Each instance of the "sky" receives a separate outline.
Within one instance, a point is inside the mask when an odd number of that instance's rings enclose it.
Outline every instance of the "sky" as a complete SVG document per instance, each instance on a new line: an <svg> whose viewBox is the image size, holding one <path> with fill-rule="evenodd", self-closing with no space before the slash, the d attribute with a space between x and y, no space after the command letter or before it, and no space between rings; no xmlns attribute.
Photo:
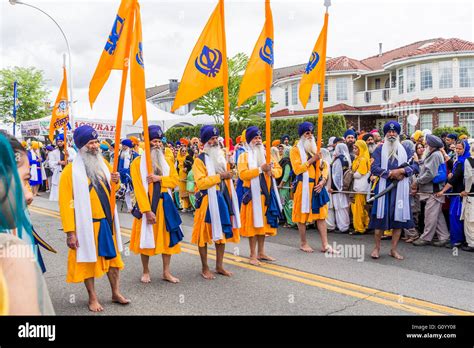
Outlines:
<svg viewBox="0 0 474 348"><path fill-rule="evenodd" d="M329 21L327 55L333 57L344 55L356 59L361 59L377 54L382 41L384 52L420 40L442 37L474 41L474 0L332 0ZM65 0L59 1L25 0L23 2L39 7L55 19L66 34L71 48L74 107L74 116L101 119L112 119L116 117L120 85L120 72L114 70L91 111L88 99L88 87L116 15L120 0ZM218 0L140 0L143 30L143 46L147 87L168 83L169 79L180 79L194 45ZM66 44L59 30L47 16L37 10L20 4L12 5L6 0L0 0L0 68L33 66L44 71L50 93L50 102L55 100L62 78L63 55L66 51ZM322 27L324 14L324 0L271 0L274 22L274 51L276 68L298 64L306 62ZM249 56L264 24L264 0L225 0L225 14L228 57L244 51ZM128 86L124 109L124 118L131 119L131 105Z"/></svg>

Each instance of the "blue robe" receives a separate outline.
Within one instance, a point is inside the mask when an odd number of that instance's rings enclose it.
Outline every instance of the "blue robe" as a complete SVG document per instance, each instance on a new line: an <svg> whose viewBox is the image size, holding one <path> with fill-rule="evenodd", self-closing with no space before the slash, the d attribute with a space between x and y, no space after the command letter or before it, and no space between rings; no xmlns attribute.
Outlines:
<svg viewBox="0 0 474 348"><path fill-rule="evenodd" d="M41 166L41 162L32 159L31 151L28 151L27 154L29 161L30 167L34 164L38 165L37 166L37 170L38 176L36 181L30 179L29 182L30 186L35 186L42 185L42 179Z"/></svg>
<svg viewBox="0 0 474 348"><path fill-rule="evenodd" d="M374 202L370 218L369 229L385 230L406 228L406 229L414 227L413 217L409 220L405 222L395 221L394 217L396 200L396 193L397 187L396 187L385 195L385 211L384 218L380 219L377 218L377 213L378 199ZM397 159L388 162L388 166L387 170L382 169L381 166L382 146L378 146L373 153L372 156L374 160L371 169L372 176L373 175L387 179L386 184L387 188L393 181L388 179L388 174L389 170L393 170L398 168L399 164ZM418 164L415 162L404 168L407 176L409 177L419 172ZM414 153L408 147L404 146L405 150L407 153L407 160L410 160ZM379 183L377 183L375 190L376 195L379 191ZM412 217L410 202L406 202L410 210L410 214Z"/></svg>

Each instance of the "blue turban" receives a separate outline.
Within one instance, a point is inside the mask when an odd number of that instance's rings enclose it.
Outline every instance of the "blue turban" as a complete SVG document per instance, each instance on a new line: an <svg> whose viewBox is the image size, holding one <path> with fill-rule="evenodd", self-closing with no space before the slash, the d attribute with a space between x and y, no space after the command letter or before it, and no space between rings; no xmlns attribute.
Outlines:
<svg viewBox="0 0 474 348"><path fill-rule="evenodd" d="M176 146L181 146L181 142L180 141L176 141Z"/></svg>
<svg viewBox="0 0 474 348"><path fill-rule="evenodd" d="M393 130L397 132L397 134L400 134L401 130L401 127L399 123L395 121L390 121L386 123L383 128L384 135L385 135L391 130Z"/></svg>
<svg viewBox="0 0 474 348"><path fill-rule="evenodd" d="M312 133L314 132L314 125L310 122L306 122L308 121L301 123L298 127L298 133L300 137L306 132L309 131Z"/></svg>
<svg viewBox="0 0 474 348"><path fill-rule="evenodd" d="M219 136L219 131L217 127L209 125L205 125L201 128L200 132L200 135L201 141L203 144L207 143L211 138L215 136Z"/></svg>
<svg viewBox="0 0 474 348"><path fill-rule="evenodd" d="M53 146L49 145L48 145L44 148L48 151L53 151L54 150Z"/></svg>
<svg viewBox="0 0 474 348"><path fill-rule="evenodd" d="M448 133L447 138L449 138L453 140L457 140L458 138L457 134L451 133L453 134L449 134Z"/></svg>
<svg viewBox="0 0 474 348"><path fill-rule="evenodd" d="M281 137L281 142L283 143L287 138L289 140L290 139L289 135L286 134Z"/></svg>
<svg viewBox="0 0 474 348"><path fill-rule="evenodd" d="M80 149L88 143L89 141L98 139L98 135L97 131L94 130L94 128L88 125L84 125L75 129L74 132L73 136L74 142L78 149Z"/></svg>
<svg viewBox="0 0 474 348"><path fill-rule="evenodd" d="M162 141L165 145L167 142L167 138L166 137L162 137Z"/></svg>
<svg viewBox="0 0 474 348"><path fill-rule="evenodd" d="M344 139L351 135L355 137L356 137L356 134L354 130L352 129L348 129L344 134Z"/></svg>
<svg viewBox="0 0 474 348"><path fill-rule="evenodd" d="M260 136L263 134L257 126L251 126L246 129L246 142L249 144L256 136Z"/></svg>
<svg viewBox="0 0 474 348"><path fill-rule="evenodd" d="M108 150L108 146L104 144L100 144L100 149L103 151L107 151Z"/></svg>
<svg viewBox="0 0 474 348"><path fill-rule="evenodd" d="M130 148L133 148L133 144L131 140L129 139L125 139L121 141L121 144L126 146Z"/></svg>
<svg viewBox="0 0 474 348"><path fill-rule="evenodd" d="M164 135L162 130L160 126L156 125L152 125L148 127L149 135L149 139L150 141L156 139L162 139Z"/></svg>
<svg viewBox="0 0 474 348"><path fill-rule="evenodd" d="M64 134L62 133L63 134L58 134L56 137L56 142L59 141L64 141Z"/></svg>

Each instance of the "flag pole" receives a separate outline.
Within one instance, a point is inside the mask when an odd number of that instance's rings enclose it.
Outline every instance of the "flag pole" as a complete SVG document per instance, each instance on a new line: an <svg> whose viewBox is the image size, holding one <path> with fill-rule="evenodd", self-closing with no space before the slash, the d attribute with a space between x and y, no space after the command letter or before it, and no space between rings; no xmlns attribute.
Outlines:
<svg viewBox="0 0 474 348"><path fill-rule="evenodd" d="M133 27L135 26L131 25L128 27L127 40L125 46L125 51L124 68L122 71L122 75L120 93L117 115L115 134L114 143L115 141L114 152L113 173L116 173L118 169L118 158L122 124L124 101L127 78L128 74L131 42ZM115 194L116 188L116 184L112 181L111 186L110 204L112 216L115 211L116 198ZM135 11L132 11L130 22L133 23L135 16Z"/></svg>
<svg viewBox="0 0 474 348"><path fill-rule="evenodd" d="M323 64L324 69L323 70L323 76L322 83L320 83L320 89L318 117L317 147L317 153L319 154L321 150L322 142L323 115L324 105L325 84L326 66L326 59L327 37L328 11L328 9L331 4L331 0L325 0L324 4L326 8L326 11L324 19L324 27L326 27L323 50L323 55L324 59ZM320 159L316 163L316 184L319 179L320 175Z"/></svg>
<svg viewBox="0 0 474 348"><path fill-rule="evenodd" d="M224 135L227 153L225 154L227 155L229 154L230 146L230 105L229 101L228 80L228 68L227 57L226 44L225 21L224 4L224 0L219 0L220 4L222 30L223 54L223 86L224 108ZM229 162L228 167L229 169Z"/></svg>
<svg viewBox="0 0 474 348"><path fill-rule="evenodd" d="M266 81L265 96L266 103L265 101L266 117L266 161L269 165L271 161L271 128L270 111L271 97L270 93L272 77L271 74L271 67L268 63L265 66ZM268 26L268 19L266 18L265 24L266 36L269 37ZM265 0L265 9L270 6L270 0ZM267 13L267 10L264 12Z"/></svg>
<svg viewBox="0 0 474 348"><path fill-rule="evenodd" d="M68 148L67 129L67 125L70 121L71 119L70 117L71 113L71 109L72 102L69 106L68 104L68 123L67 121L63 128L64 144L64 152L65 158L64 160L67 164L69 154L68 153ZM63 74L67 79L66 70L66 54L63 54L63 70L64 74ZM66 89L66 94L67 92L67 87Z"/></svg>
<svg viewBox="0 0 474 348"><path fill-rule="evenodd" d="M16 122L17 104L17 82L15 79L13 86L14 90L13 107L13 116L14 120L13 125L13 136L16 136Z"/></svg>

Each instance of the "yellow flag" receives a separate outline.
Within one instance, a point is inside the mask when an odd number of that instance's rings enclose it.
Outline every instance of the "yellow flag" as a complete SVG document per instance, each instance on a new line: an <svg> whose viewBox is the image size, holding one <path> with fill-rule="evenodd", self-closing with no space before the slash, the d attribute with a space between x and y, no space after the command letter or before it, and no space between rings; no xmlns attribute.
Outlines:
<svg viewBox="0 0 474 348"><path fill-rule="evenodd" d="M98 95L109 77L111 70L123 70L127 68L126 60L129 56L129 52L126 52L126 45L128 29L129 25L133 25L133 11L136 0L122 0L121 4L117 13L115 20L101 56L89 86L89 98L91 109Z"/></svg>
<svg viewBox="0 0 474 348"><path fill-rule="evenodd" d="M181 80L178 91L171 110L173 112L180 107L189 103L197 99L216 87L223 86L224 81L222 68L224 59L226 59L224 45L224 41L222 28L223 15L223 0L220 0L208 21L191 54Z"/></svg>
<svg viewBox="0 0 474 348"><path fill-rule="evenodd" d="M238 99L238 107L249 98L257 93L270 87L272 81L267 81L266 74L266 69L272 70L274 62L273 44L274 34L272 14L269 1L266 1L265 6L266 21L249 61L241 83ZM269 76L272 76L271 70Z"/></svg>
<svg viewBox="0 0 474 348"><path fill-rule="evenodd" d="M328 26L328 14L326 12L323 27L317 41L311 54L311 56L304 72L300 83L299 98L304 108L306 108L307 102L309 98L313 84L315 83L324 84L325 77L326 63L327 28Z"/></svg>
<svg viewBox="0 0 474 348"><path fill-rule="evenodd" d="M144 61L143 52L142 31L140 11L140 7L138 3L136 5L134 32L132 42L132 50L130 60L130 77L131 89L132 103L133 125L146 111L146 99L145 80Z"/></svg>
<svg viewBox="0 0 474 348"><path fill-rule="evenodd" d="M52 143L54 140L54 134L56 130L67 127L69 120L68 93L67 95L67 79L66 70L63 66L63 80L61 85L53 108L49 131L49 137Z"/></svg>

